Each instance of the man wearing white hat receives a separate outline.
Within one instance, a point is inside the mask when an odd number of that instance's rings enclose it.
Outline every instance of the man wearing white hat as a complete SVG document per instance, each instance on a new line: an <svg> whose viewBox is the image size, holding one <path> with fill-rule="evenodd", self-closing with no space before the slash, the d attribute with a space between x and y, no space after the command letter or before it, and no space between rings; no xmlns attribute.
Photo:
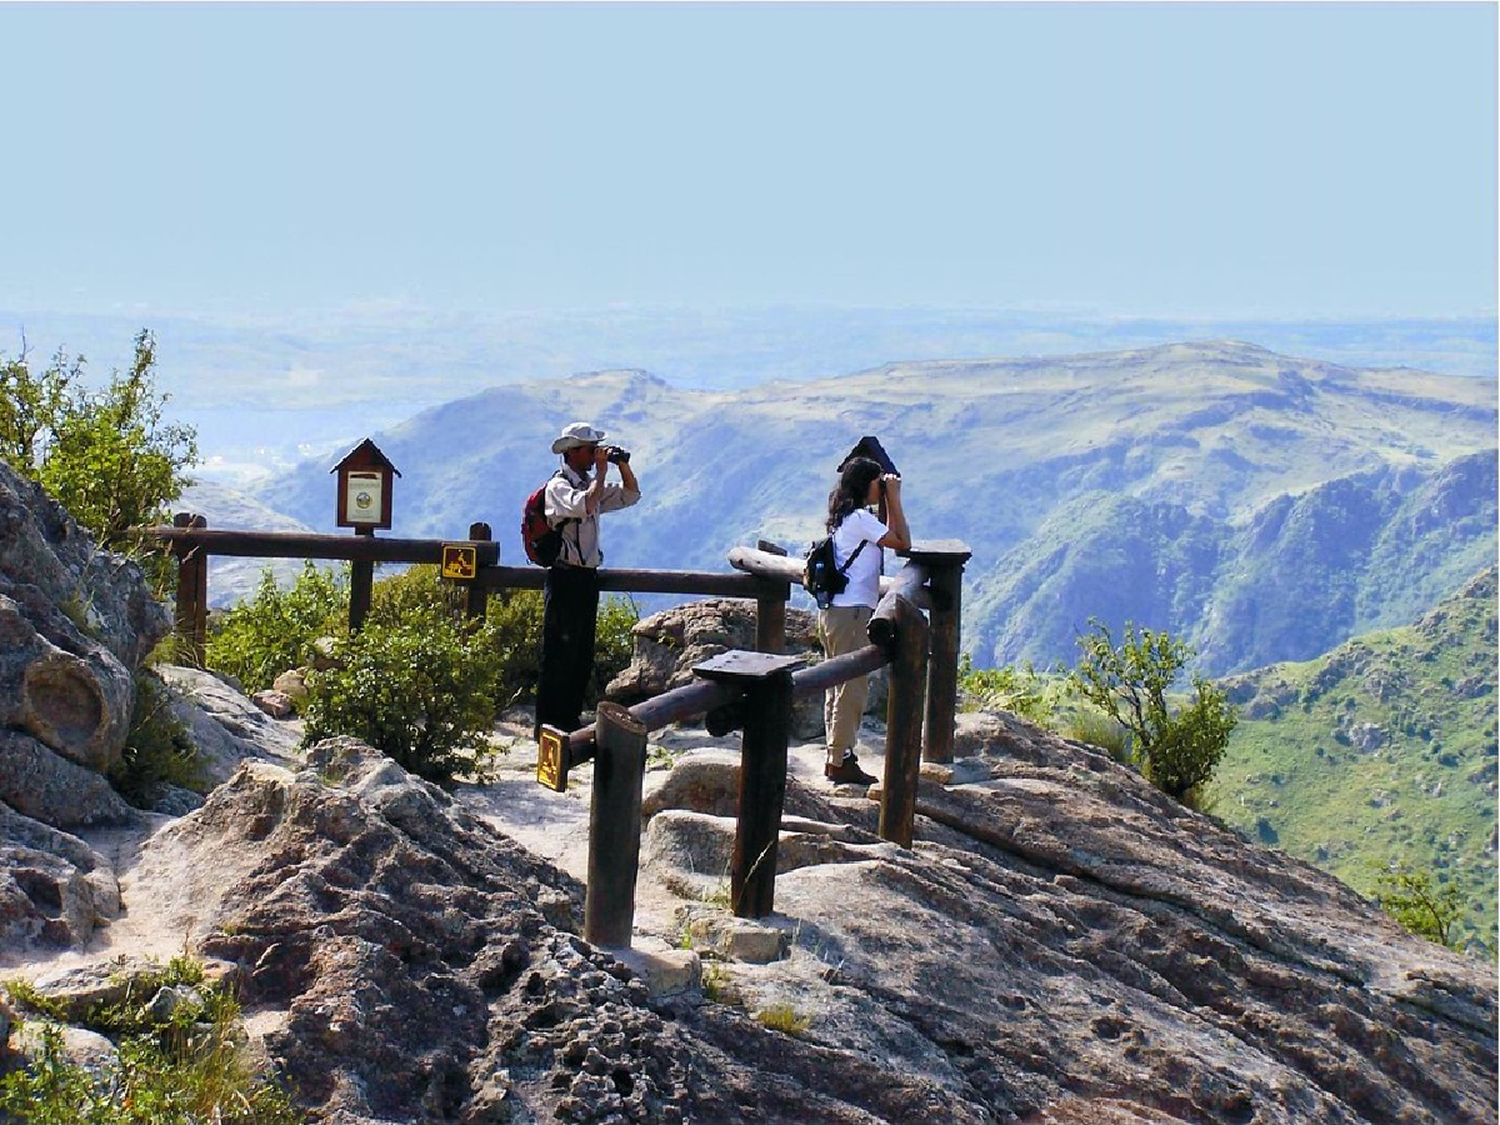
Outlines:
<svg viewBox="0 0 1500 1125"><path fill-rule="evenodd" d="M562 545L556 562L549 568L544 588L544 628L537 696L537 734L544 723L570 732L578 727L593 663L599 594L597 570L604 557L599 545L599 515L637 504L641 494L626 452L602 443L606 433L581 420L565 427L550 448L564 463L545 488L544 509L549 524L560 531ZM622 484L605 484L609 464L618 464Z"/></svg>

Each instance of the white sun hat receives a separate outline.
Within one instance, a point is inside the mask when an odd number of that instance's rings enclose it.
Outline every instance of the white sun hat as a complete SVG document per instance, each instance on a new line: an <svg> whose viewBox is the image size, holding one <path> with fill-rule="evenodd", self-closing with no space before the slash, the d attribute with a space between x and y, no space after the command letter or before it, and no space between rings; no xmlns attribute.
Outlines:
<svg viewBox="0 0 1500 1125"><path fill-rule="evenodd" d="M597 429L590 422L576 421L564 427L558 438L552 443L551 450L554 454L561 454L572 448L587 444L596 444L602 441L606 435L605 431Z"/></svg>

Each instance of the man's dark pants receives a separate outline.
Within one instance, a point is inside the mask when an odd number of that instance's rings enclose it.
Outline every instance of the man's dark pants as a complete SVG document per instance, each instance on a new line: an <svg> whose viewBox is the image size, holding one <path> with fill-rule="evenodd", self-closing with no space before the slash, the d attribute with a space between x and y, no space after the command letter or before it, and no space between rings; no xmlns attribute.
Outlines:
<svg viewBox="0 0 1500 1125"><path fill-rule="evenodd" d="M559 565L549 568L544 587L544 614L542 651L537 696L537 734L544 723L571 732L580 725L586 690L592 673L599 594L599 578L595 569Z"/></svg>

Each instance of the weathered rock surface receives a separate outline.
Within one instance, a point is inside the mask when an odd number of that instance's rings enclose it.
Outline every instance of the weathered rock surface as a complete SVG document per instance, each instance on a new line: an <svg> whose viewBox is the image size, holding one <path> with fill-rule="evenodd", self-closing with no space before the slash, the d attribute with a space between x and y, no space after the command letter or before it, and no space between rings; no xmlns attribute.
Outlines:
<svg viewBox="0 0 1500 1125"><path fill-rule="evenodd" d="M134 810L111 788L104 776L61 757L27 734L0 729L0 800L27 817L64 829L123 823L135 816Z"/></svg>
<svg viewBox="0 0 1500 1125"><path fill-rule="evenodd" d="M625 966L576 938L582 888L424 783L347 739L321 744L300 773L247 761L201 810L162 831L141 854L140 879L200 873L180 894L199 950L236 963L247 1011L282 1013L263 1040L317 1118L332 1121L827 1123L988 1122L1493 1122L1497 1109L1493 969L1414 938L1329 876L1251 844L1161 796L1132 771L1008 716L995 716L975 750L991 764L988 782L945 789L923 782L913 851L873 840L874 805L790 784L774 916L765 920L768 964L716 963L718 1004L696 992L653 1000ZM662 784L650 831L670 838L681 825L709 824L716 849L727 839L726 754L678 764L687 781ZM690 896L691 932L723 945L712 907ZM754 1015L784 1004L807 1027L795 1036L767 1028ZM677 869L678 852L647 846L643 880Z"/></svg>
<svg viewBox="0 0 1500 1125"><path fill-rule="evenodd" d="M0 727L24 731L57 755L97 772L106 771L118 758L129 723L134 696L133 671L141 659L168 631L167 613L151 596L136 564L99 549L43 491L0 462Z"/></svg>
<svg viewBox="0 0 1500 1125"><path fill-rule="evenodd" d="M76 946L85 943L100 923L119 915L119 887L108 864L82 840L0 804L0 947L16 949L35 942L53 946Z"/></svg>
<svg viewBox="0 0 1500 1125"><path fill-rule="evenodd" d="M210 780L217 783L227 780L244 759L260 759L287 764L300 760L300 729L275 720L238 690L210 672L180 666L160 665L156 669L173 692L172 713L185 727L202 760Z"/></svg>

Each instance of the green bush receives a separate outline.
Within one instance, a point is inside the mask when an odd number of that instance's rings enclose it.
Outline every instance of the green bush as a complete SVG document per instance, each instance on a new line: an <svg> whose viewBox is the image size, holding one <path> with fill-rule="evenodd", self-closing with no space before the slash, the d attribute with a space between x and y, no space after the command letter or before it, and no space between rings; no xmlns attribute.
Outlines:
<svg viewBox="0 0 1500 1125"><path fill-rule="evenodd" d="M1050 725L1054 717L1054 702L1048 685L1029 662L1020 668L1010 666L988 669L974 669L970 654L961 655L958 670L959 705L961 710L1006 710L1044 727Z"/></svg>
<svg viewBox="0 0 1500 1125"><path fill-rule="evenodd" d="M1130 734L1126 727L1115 719L1090 706L1081 706L1062 732L1070 738L1104 750L1112 759L1123 764L1133 763Z"/></svg>
<svg viewBox="0 0 1500 1125"><path fill-rule="evenodd" d="M280 589L269 567L264 571L255 597L229 610L216 623L206 647L205 663L209 668L235 677L247 693L268 689L280 673L309 663L314 642L324 635L338 636L347 631L348 591L345 578L315 566L310 560L292 588Z"/></svg>
<svg viewBox="0 0 1500 1125"><path fill-rule="evenodd" d="M462 584L441 580L439 567L432 565L413 565L402 572L379 578L372 586L370 608L365 620L369 624L384 626L396 625L411 615L441 612L456 617L464 611L468 589Z"/></svg>
<svg viewBox="0 0 1500 1125"><path fill-rule="evenodd" d="M337 734L360 738L421 777L447 784L460 774L481 774L493 750L489 744L499 673L493 654L496 642L487 623L455 621L439 611L413 612L396 624L367 623L361 631L337 643L334 668L309 674L304 746Z"/></svg>
<svg viewBox="0 0 1500 1125"><path fill-rule="evenodd" d="M1170 797L1198 808L1202 792L1222 757L1238 717L1223 691L1200 676L1194 676L1192 701L1173 710L1166 695L1193 656L1192 648L1164 631L1138 629L1127 621L1122 642L1117 646L1108 628L1096 619L1090 619L1090 633L1078 640L1084 653L1074 674L1075 685L1083 697L1129 731L1132 757L1147 778Z"/></svg>
<svg viewBox="0 0 1500 1125"><path fill-rule="evenodd" d="M163 786L172 785L204 793L208 783L202 758L184 726L170 711L170 690L155 672L142 668L135 676L135 698L131 724L120 759L107 775L115 789L133 806L149 809L160 798Z"/></svg>
<svg viewBox="0 0 1500 1125"><path fill-rule="evenodd" d="M633 628L640 619L638 608L632 598L609 596L600 606L597 623L594 668L586 698L587 706L596 706L609 682L629 665L633 650Z"/></svg>
<svg viewBox="0 0 1500 1125"><path fill-rule="evenodd" d="M532 590L508 590L489 598L486 619L492 630L495 653L502 670L497 699L497 709L502 709L520 700L534 697L539 676L543 622L543 600L540 592ZM610 681L629 665L633 649L633 627L639 620L639 610L632 598L611 596L601 602L597 620L594 668L585 695L586 706L596 706Z"/></svg>
<svg viewBox="0 0 1500 1125"><path fill-rule="evenodd" d="M541 591L512 589L499 592L488 599L486 616L500 669L497 691L497 710L502 710L520 700L534 697L539 675L543 612Z"/></svg>
<svg viewBox="0 0 1500 1125"><path fill-rule="evenodd" d="M241 1008L226 988L205 983L200 963L176 957L167 966L136 981L123 1001L93 1009L83 1021L87 1027L111 1037L118 1044L118 1065L98 1078L66 1059L61 1026L51 1022L43 1023L41 1057L30 1068L13 1071L0 1080L0 1118L38 1125L81 1122L156 1123L183 1125L217 1122L226 1125L294 1125L302 1120L284 1089L265 1076L257 1074L242 1050ZM191 985L199 999L182 1003L165 1022L153 1017L149 1006L161 987ZM30 1002L35 993L12 982L6 988L19 1006L49 1015Z"/></svg>
<svg viewBox="0 0 1500 1125"><path fill-rule="evenodd" d="M1429 873L1412 869L1403 862L1377 874L1378 900L1381 907L1411 933L1456 950L1463 947L1457 936L1457 924L1468 911L1460 888L1454 882L1436 888Z"/></svg>

